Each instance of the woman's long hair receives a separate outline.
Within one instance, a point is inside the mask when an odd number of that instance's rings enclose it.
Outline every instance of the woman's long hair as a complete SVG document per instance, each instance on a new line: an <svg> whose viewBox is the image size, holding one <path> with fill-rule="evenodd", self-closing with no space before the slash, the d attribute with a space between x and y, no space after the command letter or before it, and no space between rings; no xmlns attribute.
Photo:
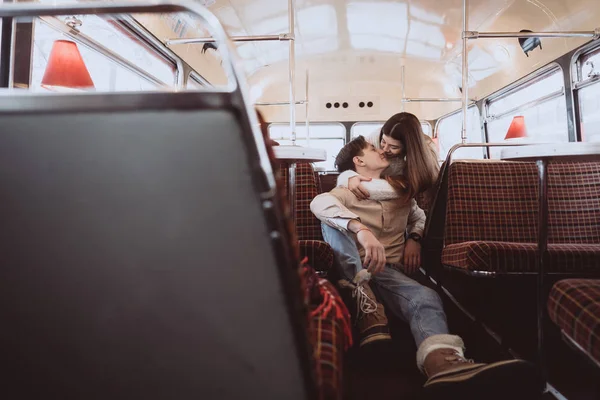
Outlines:
<svg viewBox="0 0 600 400"><path fill-rule="evenodd" d="M437 180L439 172L439 167L437 159L437 154L426 140L426 137L422 130L420 121L416 116L410 113L403 112L394 115L383 125L380 135L380 142L384 134L402 143L402 151L399 155L400 158L405 158L405 163L403 175L394 177L387 177L388 181L401 196L407 201L415 197L417 194L425 192L434 186Z"/></svg>

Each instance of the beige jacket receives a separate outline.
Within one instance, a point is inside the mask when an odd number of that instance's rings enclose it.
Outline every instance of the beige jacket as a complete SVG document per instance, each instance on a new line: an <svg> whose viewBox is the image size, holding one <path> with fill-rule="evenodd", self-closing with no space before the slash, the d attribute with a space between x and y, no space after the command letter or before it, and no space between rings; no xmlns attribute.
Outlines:
<svg viewBox="0 0 600 400"><path fill-rule="evenodd" d="M320 221L337 229L344 229L334 219L357 219L371 230L377 239L381 242L385 249L386 258L388 263L401 264L403 257L405 238L405 232L423 234L425 222L425 214L416 204L414 199L409 203L404 203L398 199L384 200L380 201L374 200L359 200L346 188L338 187L327 193L320 194L313 199L310 206L312 212ZM361 256L364 257L364 250L353 235Z"/></svg>

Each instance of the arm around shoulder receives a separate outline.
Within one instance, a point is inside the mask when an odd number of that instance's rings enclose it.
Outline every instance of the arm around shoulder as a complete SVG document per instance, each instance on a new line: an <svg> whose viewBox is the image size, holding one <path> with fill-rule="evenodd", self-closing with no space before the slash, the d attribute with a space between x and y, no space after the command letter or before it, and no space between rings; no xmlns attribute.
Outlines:
<svg viewBox="0 0 600 400"><path fill-rule="evenodd" d="M358 173L352 170L347 170L341 173L340 173L337 179L337 187L348 187L348 183L349 179L353 177L358 175Z"/></svg>

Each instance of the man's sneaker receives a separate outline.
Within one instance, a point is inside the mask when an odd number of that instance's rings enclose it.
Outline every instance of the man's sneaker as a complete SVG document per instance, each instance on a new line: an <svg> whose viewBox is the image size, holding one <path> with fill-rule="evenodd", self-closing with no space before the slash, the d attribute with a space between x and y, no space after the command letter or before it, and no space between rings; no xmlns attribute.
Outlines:
<svg viewBox="0 0 600 400"><path fill-rule="evenodd" d="M352 318L358 330L359 342L360 346L379 341L391 340L389 329L388 322L383 305L378 302L369 285L370 273L366 270L362 270L354 277L353 281L343 280L338 280L338 285L346 303L349 307Z"/></svg>

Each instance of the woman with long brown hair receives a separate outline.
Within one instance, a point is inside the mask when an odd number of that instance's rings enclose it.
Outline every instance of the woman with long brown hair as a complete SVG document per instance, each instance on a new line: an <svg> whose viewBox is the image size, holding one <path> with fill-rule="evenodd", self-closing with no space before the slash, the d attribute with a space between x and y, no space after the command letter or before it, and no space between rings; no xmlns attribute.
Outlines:
<svg viewBox="0 0 600 400"><path fill-rule="evenodd" d="M378 140L373 140L373 145L383 150L386 157L391 164L382 174L399 194L408 201L419 194L428 192L436 183L439 171L439 167L435 145L431 139L423 133L419 119L412 113L402 112L394 115L386 121L379 133ZM347 187L359 199L369 198L368 184L363 186L362 182L369 182L370 178L360 176L355 171L346 171L338 177L338 186Z"/></svg>

